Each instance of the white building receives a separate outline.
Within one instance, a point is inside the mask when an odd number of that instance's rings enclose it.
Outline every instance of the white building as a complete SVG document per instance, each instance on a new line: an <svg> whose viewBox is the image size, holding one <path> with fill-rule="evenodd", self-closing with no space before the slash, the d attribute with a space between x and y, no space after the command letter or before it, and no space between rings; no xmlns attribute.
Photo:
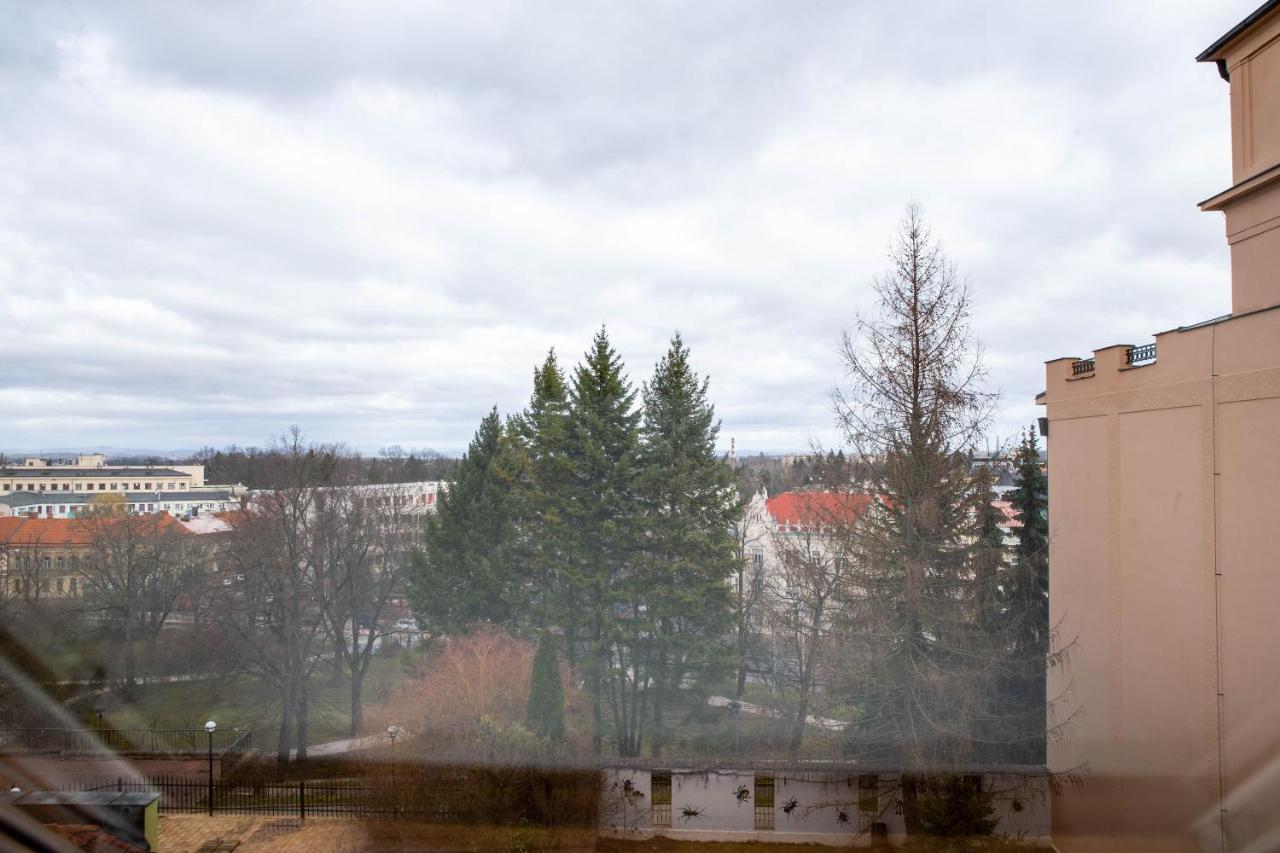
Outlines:
<svg viewBox="0 0 1280 853"><path fill-rule="evenodd" d="M22 463L0 467L0 494L17 491L74 493L184 491L205 486L203 465L128 466L108 466L104 454L85 454L70 460L52 460L41 458L27 458Z"/></svg>
<svg viewBox="0 0 1280 853"><path fill-rule="evenodd" d="M166 512L179 518L232 510L240 507L240 500L230 489L205 489L196 490L115 493L109 500L117 501L131 514ZM104 494L92 493L20 491L16 492L0 493L0 516L24 516L42 518L74 518L82 516L98 502L108 498Z"/></svg>

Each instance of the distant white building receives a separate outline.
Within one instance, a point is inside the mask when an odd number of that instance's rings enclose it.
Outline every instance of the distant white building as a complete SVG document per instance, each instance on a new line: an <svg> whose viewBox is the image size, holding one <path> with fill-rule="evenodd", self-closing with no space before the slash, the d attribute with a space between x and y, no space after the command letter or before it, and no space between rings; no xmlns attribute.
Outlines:
<svg viewBox="0 0 1280 853"><path fill-rule="evenodd" d="M176 491L183 491L205 486L203 465L123 466L108 466L104 454L83 454L71 460L58 460L30 457L15 465L0 466L0 494L17 491L78 493Z"/></svg>
<svg viewBox="0 0 1280 853"><path fill-rule="evenodd" d="M442 481L418 481L400 483L365 485L356 487L361 493L379 500L385 505L395 508L399 515L420 516L435 512L438 496L444 489L446 484Z"/></svg>
<svg viewBox="0 0 1280 853"><path fill-rule="evenodd" d="M41 518L74 518L83 516L97 502L107 499L118 502L131 514L166 512L178 518L231 510L240 508L240 500L231 490L201 489L197 490L116 493L110 496L100 494L27 491L0 493L0 516L23 516Z"/></svg>

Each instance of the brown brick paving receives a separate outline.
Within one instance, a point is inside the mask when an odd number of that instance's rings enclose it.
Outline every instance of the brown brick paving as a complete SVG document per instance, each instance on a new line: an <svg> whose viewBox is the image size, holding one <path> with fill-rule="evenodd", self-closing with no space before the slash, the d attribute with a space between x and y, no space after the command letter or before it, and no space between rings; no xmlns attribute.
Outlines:
<svg viewBox="0 0 1280 853"><path fill-rule="evenodd" d="M159 850L163 853L204 853L280 851L284 853L336 853L348 851L492 851L516 849L590 851L595 849L595 833L579 830L550 831L504 827L473 827L381 820L355 820L339 818L311 818L301 821L295 818L242 816L162 815L158 818Z"/></svg>

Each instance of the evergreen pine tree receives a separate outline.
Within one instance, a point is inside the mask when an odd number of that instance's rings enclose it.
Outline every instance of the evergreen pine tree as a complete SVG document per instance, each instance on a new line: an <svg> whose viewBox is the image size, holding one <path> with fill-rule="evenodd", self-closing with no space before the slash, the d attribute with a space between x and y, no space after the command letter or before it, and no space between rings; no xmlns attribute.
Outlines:
<svg viewBox="0 0 1280 853"><path fill-rule="evenodd" d="M583 362L575 368L569 392L569 411L566 450L567 479L563 504L568 546L563 571L565 599L568 603L564 626L570 643L578 645L593 710L593 750L600 754L605 730L604 710L607 669L626 675L628 662L615 658L618 608L623 605L619 589L632 568L640 536L636 489L639 466L638 412L635 407L636 394L625 376L621 360L610 344L603 327L595 336Z"/></svg>
<svg viewBox="0 0 1280 853"><path fill-rule="evenodd" d="M652 702L652 752L658 756L662 748L666 710L687 681L703 682L727 669L733 651L727 639L733 622L729 580L736 568L735 544L731 529L742 511L733 471L715 449L719 425L708 397L708 380L697 375L689 364L689 350L677 333L643 391L641 502L647 535L636 575L635 600L645 603L643 624L635 624L652 645L649 662L651 699L639 692L630 696L633 706ZM627 745L638 754L644 725L635 706L627 717L634 731ZM637 645L643 638L634 630Z"/></svg>
<svg viewBox="0 0 1280 853"><path fill-rule="evenodd" d="M410 579L410 595L416 615L432 630L453 634L481 621L509 627L520 608L522 585L514 564L515 539L513 486L503 466L507 442L496 406L482 421L465 455L460 460L456 475L439 497L436 512L426 518L423 549L416 554Z"/></svg>
<svg viewBox="0 0 1280 853"><path fill-rule="evenodd" d="M554 635L545 629L541 635L538 648L532 666L530 689L526 712L526 728L538 735L560 741L565 739L564 698Z"/></svg>
<svg viewBox="0 0 1280 853"><path fill-rule="evenodd" d="M1023 436L1013 460L1016 486L1009 495L1019 526L1008 595L1009 605L1015 616L1014 648L1011 657L1016 668L1011 691L1013 700L1022 711L1024 723L1023 750L1014 759L1029 764L1043 764L1046 759L1046 671L1052 651L1049 618L1049 549L1047 479L1041 465L1038 441L1033 426Z"/></svg>
<svg viewBox="0 0 1280 853"><path fill-rule="evenodd" d="M530 621L540 629L563 621L567 616L564 584L561 571L571 552L571 531L567 526L566 501L570 500L572 471L568 453L569 426L567 385L553 349L534 371L533 391L528 408L512 424L512 433L519 445L521 457L518 494L531 603ZM568 650L570 663L574 662L574 649L571 643Z"/></svg>

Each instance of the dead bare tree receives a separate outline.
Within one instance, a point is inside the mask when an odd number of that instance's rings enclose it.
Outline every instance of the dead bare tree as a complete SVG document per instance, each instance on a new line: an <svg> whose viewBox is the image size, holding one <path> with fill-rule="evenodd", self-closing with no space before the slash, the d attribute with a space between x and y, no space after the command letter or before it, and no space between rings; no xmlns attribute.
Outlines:
<svg viewBox="0 0 1280 853"><path fill-rule="evenodd" d="M138 682L136 640L144 640L153 654L161 630L181 595L200 583L203 568L190 534L167 513L129 514L121 504L106 503L94 506L75 522L89 541L79 569L84 594L79 609L96 614L118 633L124 664L124 695L131 696Z"/></svg>
<svg viewBox="0 0 1280 853"><path fill-rule="evenodd" d="M767 582L766 604L776 645L781 651L774 673L775 686L788 701L792 723L789 747L793 753L799 753L817 692L826 688L837 635L847 622L844 610L854 570L855 549L852 536L857 518L864 506L863 495L827 492L803 492L795 495L796 517L782 518L769 536L776 570Z"/></svg>
<svg viewBox="0 0 1280 853"><path fill-rule="evenodd" d="M970 451L987 425L997 397L986 389L981 349L969 328L969 292L929 231L919 206L910 205L890 250L890 270L874 282L878 305L842 338L846 381L834 394L835 410L848 443L865 464L876 497L853 531L857 552L848 593L853 612L841 678L860 711L848 733L847 748L856 759L901 767L902 803L909 833L919 824L919 795L924 777L984 758L980 734L1001 710L993 705L992 669L1003 649L977 616L985 599L984 576L974 572L973 544L980 537L972 509L974 484L969 472Z"/></svg>
<svg viewBox="0 0 1280 853"><path fill-rule="evenodd" d="M323 490L317 497L313 527L317 551L317 591L326 629L334 649L336 662L350 680L351 716L350 732L354 737L362 727L364 680L375 650L387 633L383 618L393 594L402 588L410 560L412 529L416 521L401 514L408 505L407 497L392 487L372 488L350 485Z"/></svg>
<svg viewBox="0 0 1280 853"><path fill-rule="evenodd" d="M280 690L281 726L277 746L277 759L286 762L295 746L298 759L307 758L310 678L323 654L326 636L323 603L323 537L318 535L318 496L341 475L345 456L339 446L311 444L296 427L273 442L264 476L272 487L258 492L245 510L234 521L233 541L227 552L235 569L232 588L216 618L236 637L249 669L267 679Z"/></svg>
<svg viewBox="0 0 1280 853"><path fill-rule="evenodd" d="M737 560L733 577L736 654L736 680L735 701L741 703L745 694L751 654L751 641L753 634L758 632L763 623L763 599L765 592L765 555L767 532L767 513L763 493L758 493L744 504L743 518L736 524L733 532ZM740 720L740 713L734 717L735 734Z"/></svg>

